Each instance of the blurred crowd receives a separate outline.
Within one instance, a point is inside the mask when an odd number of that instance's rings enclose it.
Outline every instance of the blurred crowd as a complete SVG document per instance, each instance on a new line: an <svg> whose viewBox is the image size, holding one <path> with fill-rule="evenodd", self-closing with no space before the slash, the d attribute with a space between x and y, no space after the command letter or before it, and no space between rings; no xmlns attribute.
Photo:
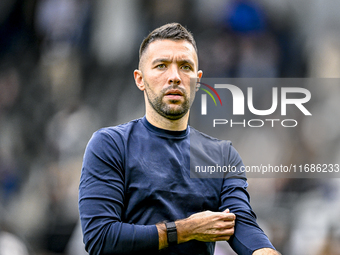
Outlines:
<svg viewBox="0 0 340 255"><path fill-rule="evenodd" d="M179 22L184 25L194 34L199 50L199 63L205 77L260 77L264 78L307 77L340 78L340 17L338 13L340 2L329 0L275 0L176 0L168 1L146 0L103 0L99 1L83 0L0 0L0 255L56 254L75 255L85 254L80 233L77 201L79 180L84 149L93 132L103 126L116 125L144 115L143 94L134 86L133 71L138 66L138 49L143 37L156 27L168 22ZM258 215L260 224L265 230L278 250L285 254L332 255L340 254L340 182L336 179L249 179L251 198L251 203ZM304 163L311 159L336 163L340 163L340 127L339 104L340 86L329 86L326 92L321 86L312 109L324 113L319 125L308 125L307 121L293 131L278 135L264 128L255 137L251 134L227 134L241 154L248 162L257 155L247 148L247 141L254 140L264 144L268 150L265 156L273 158L274 163ZM216 249L216 254L225 255L235 254L221 242Z"/></svg>

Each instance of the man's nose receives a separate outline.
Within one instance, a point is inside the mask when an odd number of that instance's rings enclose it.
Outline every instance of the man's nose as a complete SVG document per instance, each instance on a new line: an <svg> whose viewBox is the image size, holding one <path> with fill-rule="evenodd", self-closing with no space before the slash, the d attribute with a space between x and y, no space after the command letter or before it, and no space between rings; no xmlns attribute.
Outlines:
<svg viewBox="0 0 340 255"><path fill-rule="evenodd" d="M181 83L181 79L179 73L178 67L174 65L173 64L169 70L170 74L169 73L168 83L171 84L179 85Z"/></svg>

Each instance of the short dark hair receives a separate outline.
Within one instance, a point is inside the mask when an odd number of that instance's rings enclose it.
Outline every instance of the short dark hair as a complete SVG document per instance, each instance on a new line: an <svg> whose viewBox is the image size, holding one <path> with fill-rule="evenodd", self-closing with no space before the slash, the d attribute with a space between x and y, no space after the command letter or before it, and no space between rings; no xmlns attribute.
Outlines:
<svg viewBox="0 0 340 255"><path fill-rule="evenodd" d="M141 59L142 55L143 54L150 43L157 40L168 39L176 41L183 40L185 40L192 44L197 54L197 48L196 43L191 32L190 32L184 27L181 24L177 23L168 23L154 30L145 38L141 44L139 51L139 60Z"/></svg>

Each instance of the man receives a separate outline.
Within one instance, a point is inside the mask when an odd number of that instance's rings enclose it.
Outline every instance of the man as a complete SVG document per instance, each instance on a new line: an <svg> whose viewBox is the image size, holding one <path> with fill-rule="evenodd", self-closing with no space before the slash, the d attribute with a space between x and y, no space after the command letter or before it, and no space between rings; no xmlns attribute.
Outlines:
<svg viewBox="0 0 340 255"><path fill-rule="evenodd" d="M119 126L101 129L94 134L87 147L85 153L79 191L79 208L86 250L92 254L213 254L215 241L227 241L238 254L278 254L256 222L256 217L250 206L246 178L238 172L233 178L190 178L190 150L197 159L206 157L221 164L225 163L233 165L238 169L243 165L242 161L230 142L218 140L203 134L188 126L190 107L194 99L197 88L190 80L195 79L199 81L203 72L198 70L198 61L196 45L192 35L178 23L171 23L154 30L143 42L140 49L139 69L134 71L134 76L137 87L144 92L146 113L144 117Z"/></svg>

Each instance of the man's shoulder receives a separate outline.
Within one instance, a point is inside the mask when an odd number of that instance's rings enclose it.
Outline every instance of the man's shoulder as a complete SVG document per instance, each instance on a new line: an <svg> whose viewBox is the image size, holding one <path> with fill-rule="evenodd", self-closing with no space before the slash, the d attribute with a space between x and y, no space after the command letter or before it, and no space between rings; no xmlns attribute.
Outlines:
<svg viewBox="0 0 340 255"><path fill-rule="evenodd" d="M101 128L94 132L90 140L90 143L95 143L93 144L102 143L115 144L120 146L120 145L124 144L127 139L128 139L132 132L137 132L133 130L139 130L141 129L137 127L142 124L141 123L141 118L138 119L132 120L128 122L114 126L110 126Z"/></svg>
<svg viewBox="0 0 340 255"><path fill-rule="evenodd" d="M140 125L141 123L141 119L143 118L138 118L125 123L119 124L114 126L110 126L101 128L94 133L97 134L106 134L110 136L121 135L125 136L131 132L134 128L134 127Z"/></svg>

